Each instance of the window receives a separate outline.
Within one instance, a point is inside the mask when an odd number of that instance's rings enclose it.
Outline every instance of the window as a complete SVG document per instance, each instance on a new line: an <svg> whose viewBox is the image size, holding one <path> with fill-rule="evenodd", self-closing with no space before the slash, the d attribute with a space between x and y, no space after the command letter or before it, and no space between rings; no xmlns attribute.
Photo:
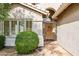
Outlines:
<svg viewBox="0 0 79 59"><path fill-rule="evenodd" d="M20 32L32 30L32 21L4 21L4 35L9 36L9 35L14 36Z"/></svg>
<svg viewBox="0 0 79 59"><path fill-rule="evenodd" d="M16 30L17 21L11 21L11 35L15 35L17 33L15 32Z"/></svg>
<svg viewBox="0 0 79 59"><path fill-rule="evenodd" d="M9 35L9 21L5 21L4 24L4 33L5 35Z"/></svg>
<svg viewBox="0 0 79 59"><path fill-rule="evenodd" d="M25 31L24 30L24 21L19 21L19 32Z"/></svg>
<svg viewBox="0 0 79 59"><path fill-rule="evenodd" d="M26 21L26 30L29 30L27 31L32 30L32 21Z"/></svg>
<svg viewBox="0 0 79 59"><path fill-rule="evenodd" d="M15 32L16 30L17 21L4 21L4 35L8 36L11 35L15 35L17 33Z"/></svg>

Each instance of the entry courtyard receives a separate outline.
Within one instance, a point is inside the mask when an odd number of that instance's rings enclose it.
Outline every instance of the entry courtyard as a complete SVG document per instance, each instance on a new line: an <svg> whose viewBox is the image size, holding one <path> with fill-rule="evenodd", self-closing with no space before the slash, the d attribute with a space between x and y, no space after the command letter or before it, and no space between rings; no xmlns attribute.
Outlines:
<svg viewBox="0 0 79 59"><path fill-rule="evenodd" d="M69 53L60 46L57 42L58 41L45 41L45 46L44 47L40 47L35 50L32 54L17 54L16 49L15 51L15 47L7 47L1 50L0 51L0 56L71 56L71 54Z"/></svg>

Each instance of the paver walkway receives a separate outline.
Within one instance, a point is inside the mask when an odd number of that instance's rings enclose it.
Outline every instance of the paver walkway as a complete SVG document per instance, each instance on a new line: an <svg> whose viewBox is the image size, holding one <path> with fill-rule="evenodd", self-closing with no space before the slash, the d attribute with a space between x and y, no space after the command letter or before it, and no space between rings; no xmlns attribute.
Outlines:
<svg viewBox="0 0 79 59"><path fill-rule="evenodd" d="M36 50L33 54L23 55L22 56L71 56L71 55L58 45L57 41L51 41L53 42L49 41L46 41L45 44L45 46L40 49L41 48L36 49ZM3 56L18 56L16 55L21 56L20 55L18 55L16 51L15 52L15 48L4 48L4 49L0 51L0 55Z"/></svg>
<svg viewBox="0 0 79 59"><path fill-rule="evenodd" d="M70 54L61 47L58 45L57 41L52 41L54 42L47 41L49 42L45 42L45 46L41 52L40 53L45 55L46 56L72 56Z"/></svg>

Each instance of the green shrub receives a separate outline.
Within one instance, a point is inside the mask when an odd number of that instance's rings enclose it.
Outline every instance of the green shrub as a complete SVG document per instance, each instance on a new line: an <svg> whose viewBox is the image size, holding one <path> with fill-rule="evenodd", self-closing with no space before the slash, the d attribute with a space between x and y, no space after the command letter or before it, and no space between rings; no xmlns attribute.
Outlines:
<svg viewBox="0 0 79 59"><path fill-rule="evenodd" d="M4 35L0 35L0 50L4 48L5 40L5 36Z"/></svg>
<svg viewBox="0 0 79 59"><path fill-rule="evenodd" d="M39 41L38 35L34 32L30 31L25 31L27 32L22 32L17 35L15 45L16 43L16 51L20 54L27 54L31 53L38 47Z"/></svg>

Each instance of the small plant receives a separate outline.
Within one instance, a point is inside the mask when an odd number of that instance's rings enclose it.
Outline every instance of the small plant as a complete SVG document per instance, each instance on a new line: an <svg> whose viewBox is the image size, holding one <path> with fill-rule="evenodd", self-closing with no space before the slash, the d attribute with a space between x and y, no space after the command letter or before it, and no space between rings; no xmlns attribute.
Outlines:
<svg viewBox="0 0 79 59"><path fill-rule="evenodd" d="M16 42L16 49L19 54L27 54L31 53L38 47L39 41L38 35L34 32L30 31L25 31L27 32L21 32L17 35L16 40L15 44Z"/></svg>
<svg viewBox="0 0 79 59"><path fill-rule="evenodd" d="M0 35L0 50L4 48L5 40L5 36L4 35Z"/></svg>

